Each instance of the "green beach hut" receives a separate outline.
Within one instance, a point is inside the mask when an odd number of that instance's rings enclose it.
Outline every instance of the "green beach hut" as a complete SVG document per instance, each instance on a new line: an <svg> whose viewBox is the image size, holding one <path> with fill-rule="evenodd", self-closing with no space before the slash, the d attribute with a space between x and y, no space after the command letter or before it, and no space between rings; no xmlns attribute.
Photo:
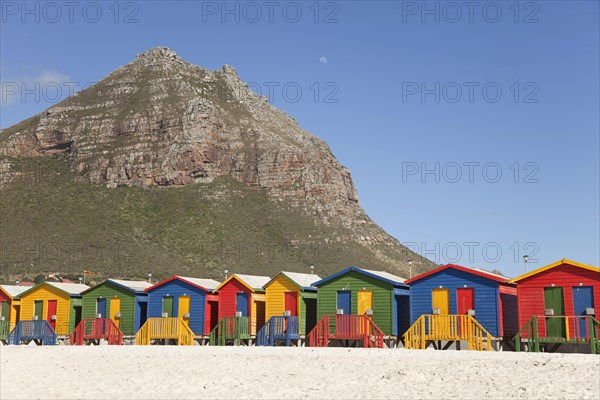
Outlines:
<svg viewBox="0 0 600 400"><path fill-rule="evenodd" d="M83 319L106 318L112 319L124 335L134 335L144 323L147 318L148 293L143 290L153 285L144 281L132 281L126 280L108 279L100 284L89 289L82 293L83 301L83 307L82 309Z"/></svg>

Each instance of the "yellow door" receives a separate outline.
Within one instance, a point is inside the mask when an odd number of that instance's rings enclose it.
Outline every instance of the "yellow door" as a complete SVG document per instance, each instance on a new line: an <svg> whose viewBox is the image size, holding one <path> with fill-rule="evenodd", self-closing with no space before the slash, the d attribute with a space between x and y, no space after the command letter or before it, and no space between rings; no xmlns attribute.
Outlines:
<svg viewBox="0 0 600 400"><path fill-rule="evenodd" d="M178 312L178 316L183 319L185 323L189 326L190 301L190 297L188 296L181 296L180 298L179 296ZM188 314L187 318L186 314Z"/></svg>
<svg viewBox="0 0 600 400"><path fill-rule="evenodd" d="M438 308L440 312L440 315L445 315L449 314L449 289L438 288L432 290L432 309Z"/></svg>
<svg viewBox="0 0 600 400"><path fill-rule="evenodd" d="M358 315L362 315L366 314L367 310L371 309L372 310L373 309L372 302L372 295L373 295L372 291L368 290L360 290L358 293Z"/></svg>
<svg viewBox="0 0 600 400"><path fill-rule="evenodd" d="M120 319L122 318L116 316L117 314L121 312L121 299L119 298L111 298L110 303L110 318L114 321L116 325L120 328Z"/></svg>

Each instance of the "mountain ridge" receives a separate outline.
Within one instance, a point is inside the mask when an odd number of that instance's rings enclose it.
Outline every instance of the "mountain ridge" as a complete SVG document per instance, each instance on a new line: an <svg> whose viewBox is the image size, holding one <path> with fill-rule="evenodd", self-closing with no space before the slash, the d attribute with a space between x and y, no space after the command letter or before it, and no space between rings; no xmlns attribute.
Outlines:
<svg viewBox="0 0 600 400"><path fill-rule="evenodd" d="M168 48L154 48L137 55L135 60L118 68L94 85L32 117L0 132L0 162L5 172L0 177L0 191L15 190L16 182L27 177L14 166L39 158L60 159L69 169L60 173L71 175L70 190L84 190L85 185L103 186L109 190L129 188L139 196L138 189L162 188L168 190L197 185L208 185L230 177L242 197L249 190L258 190L264 198L255 201L279 207L293 222L301 218L317 227L327 227L321 239L350 246L357 245L370 256L356 256L356 263L378 261L383 269L398 273L406 271L406 260L413 259L415 270L431 268L434 264L404 247L370 219L360 206L350 171L339 163L326 143L300 128L296 120L271 105L266 98L256 94L239 77L233 67L227 65L213 72L184 61ZM275 241L286 244L307 241L306 237L290 232ZM0 209L8 215L16 205L12 204ZM378 265L362 265L376 270ZM287 216L274 225L283 224ZM57 169L59 164L52 164L51 169ZM75 224L70 229L80 230ZM325 270L333 271L333 265Z"/></svg>

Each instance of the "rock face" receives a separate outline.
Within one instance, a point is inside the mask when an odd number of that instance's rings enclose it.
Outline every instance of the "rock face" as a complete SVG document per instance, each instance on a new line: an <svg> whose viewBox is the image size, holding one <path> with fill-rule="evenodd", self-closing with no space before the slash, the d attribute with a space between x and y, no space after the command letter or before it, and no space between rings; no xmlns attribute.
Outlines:
<svg viewBox="0 0 600 400"><path fill-rule="evenodd" d="M319 223L338 224L355 229L355 240L364 244L386 244L395 248L402 245L369 220L359 204L357 194L349 170L339 164L326 143L301 129L293 118L270 105L266 98L257 95L241 80L233 67L225 65L221 70L212 71L187 63L168 48L154 48L138 55L134 61L117 69L98 83L33 117L0 132L0 155L8 160L16 158L63 155L82 181L114 188L118 186L160 186L171 187L212 182L216 177L229 176L244 184L264 189L274 201L285 202L311 216ZM400 265L406 260L396 260ZM414 255L413 260L422 259Z"/></svg>

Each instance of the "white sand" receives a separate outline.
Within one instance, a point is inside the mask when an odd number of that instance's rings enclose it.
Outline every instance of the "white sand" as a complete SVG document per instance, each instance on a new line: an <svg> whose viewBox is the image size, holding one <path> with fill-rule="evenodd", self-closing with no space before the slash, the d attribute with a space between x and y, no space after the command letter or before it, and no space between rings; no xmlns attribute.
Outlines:
<svg viewBox="0 0 600 400"><path fill-rule="evenodd" d="M277 399L316 398L385 398L436 399L455 398L468 399L543 398L600 399L600 356L579 354L531 354L506 352L430 351L342 349L223 347L128 346L74 347L61 346L49 347L1 346L0 351L0 399L96 399L263 398Z"/></svg>

